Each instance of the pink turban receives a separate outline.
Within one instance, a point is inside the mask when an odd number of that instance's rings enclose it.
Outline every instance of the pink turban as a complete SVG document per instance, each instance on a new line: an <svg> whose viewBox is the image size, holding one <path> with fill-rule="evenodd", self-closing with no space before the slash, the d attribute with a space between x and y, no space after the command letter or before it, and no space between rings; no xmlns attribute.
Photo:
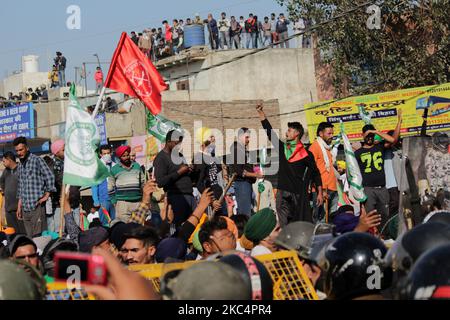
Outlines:
<svg viewBox="0 0 450 320"><path fill-rule="evenodd" d="M56 155L56 154L64 148L65 142L63 139L61 139L54 141L51 145L51 150L52 154Z"/></svg>

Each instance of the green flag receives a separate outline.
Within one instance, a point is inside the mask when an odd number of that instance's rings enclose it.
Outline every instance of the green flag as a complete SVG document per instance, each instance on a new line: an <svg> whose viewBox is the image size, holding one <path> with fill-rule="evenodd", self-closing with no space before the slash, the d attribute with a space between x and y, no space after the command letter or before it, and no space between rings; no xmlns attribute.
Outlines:
<svg viewBox="0 0 450 320"><path fill-rule="evenodd" d="M109 175L108 169L98 157L96 151L100 143L100 137L97 125L91 115L81 107L77 100L75 86L73 83L70 89L69 104L66 117L65 146L64 174L63 179L64 183L74 186L88 187L97 185L103 182Z"/></svg>
<svg viewBox="0 0 450 320"><path fill-rule="evenodd" d="M344 151L346 160L347 174L347 178L349 185L349 192L353 197L353 198L359 202L364 202L367 200L367 196L365 195L363 186L362 185L362 177L358 163L358 162L352 148L350 141L347 136L345 132L344 124L345 123L341 122L341 131L340 136L342 143L344 147Z"/></svg>
<svg viewBox="0 0 450 320"><path fill-rule="evenodd" d="M147 126L148 132L162 142L165 142L166 137L167 133L171 130L181 130L181 125L166 118L160 115L154 115L147 111Z"/></svg>

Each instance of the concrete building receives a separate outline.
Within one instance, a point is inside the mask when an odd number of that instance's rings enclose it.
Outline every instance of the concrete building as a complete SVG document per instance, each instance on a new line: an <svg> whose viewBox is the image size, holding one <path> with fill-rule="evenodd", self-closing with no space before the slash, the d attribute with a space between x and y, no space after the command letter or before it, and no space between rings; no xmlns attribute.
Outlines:
<svg viewBox="0 0 450 320"><path fill-rule="evenodd" d="M316 70L317 58L313 49L269 49L258 52L251 50L233 50L212 52L205 47L196 47L183 51L179 55L159 61L156 66L171 87L163 93L163 108L162 115L178 123L194 137L195 133L194 121L202 121L202 125L219 131L224 134L230 129L234 130L244 127L262 129L255 110L256 104L261 101L266 105L265 110L274 128L285 132L288 121L300 121L307 128L303 106L308 103L317 101L317 97L322 95L322 86L318 85L323 74ZM49 103L35 104L36 116L37 137L53 140L64 136L65 124L65 114L69 88L49 89ZM118 144L126 141L130 143L131 137L146 135L146 124L145 107L137 100L137 107L133 108L130 114L106 114L106 129L109 140ZM86 106L96 105L97 97L83 98L83 88L79 87L78 94L81 103ZM223 145L218 144L218 155L226 153L229 141L225 141ZM123 94L109 92L118 103L123 102ZM196 152L193 138L189 147L191 152ZM263 136L260 145L266 144ZM309 141L306 133L303 141Z"/></svg>
<svg viewBox="0 0 450 320"><path fill-rule="evenodd" d="M29 88L32 88L33 90L43 84L49 87L48 72L39 72L39 67L38 56L32 55L27 56L22 56L22 72L11 75L1 81L0 82L0 95L4 97L8 97L8 93L11 92L17 94L20 92Z"/></svg>
<svg viewBox="0 0 450 320"><path fill-rule="evenodd" d="M156 65L159 71L170 84L170 90L163 93L164 113L173 111L172 105L176 105L182 102L201 102L205 104L212 102L231 103L236 100L240 102L261 100L268 101L276 101L279 107L280 121L280 129L284 131L287 127L287 122L300 121L306 129L306 117L302 111L305 104L317 101L318 96L314 55L314 49L280 49L272 48L258 52L251 50L233 50L209 52L206 48L201 47L183 51L180 55L159 61ZM240 110L240 116L251 117L256 117L254 106ZM229 115L229 110L225 108L221 111L225 116ZM196 113L202 113L202 107L195 109ZM205 117L209 116L205 113Z"/></svg>

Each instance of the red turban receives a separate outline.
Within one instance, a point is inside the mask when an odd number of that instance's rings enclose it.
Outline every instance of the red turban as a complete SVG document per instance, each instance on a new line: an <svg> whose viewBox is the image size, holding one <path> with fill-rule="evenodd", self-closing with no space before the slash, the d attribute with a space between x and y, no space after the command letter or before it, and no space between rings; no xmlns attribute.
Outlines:
<svg viewBox="0 0 450 320"><path fill-rule="evenodd" d="M131 147L129 146L121 146L117 148L115 152L116 156L120 158L124 153L128 151L130 154L131 150Z"/></svg>

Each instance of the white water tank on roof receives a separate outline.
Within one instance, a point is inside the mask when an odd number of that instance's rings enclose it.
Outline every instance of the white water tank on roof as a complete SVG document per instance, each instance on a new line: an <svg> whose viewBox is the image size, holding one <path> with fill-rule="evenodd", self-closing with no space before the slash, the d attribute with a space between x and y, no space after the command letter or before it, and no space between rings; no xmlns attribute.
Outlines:
<svg viewBox="0 0 450 320"><path fill-rule="evenodd" d="M23 73L35 73L39 72L39 66L38 59L39 57L35 55L28 55L22 57L22 67Z"/></svg>

